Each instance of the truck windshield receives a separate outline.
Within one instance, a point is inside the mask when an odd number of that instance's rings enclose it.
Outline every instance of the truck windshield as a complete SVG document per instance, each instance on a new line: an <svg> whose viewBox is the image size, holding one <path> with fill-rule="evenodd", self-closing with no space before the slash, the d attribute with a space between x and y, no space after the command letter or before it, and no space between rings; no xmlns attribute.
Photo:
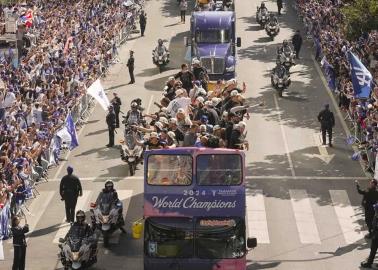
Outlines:
<svg viewBox="0 0 378 270"><path fill-rule="evenodd" d="M224 29L220 29L222 30L214 30L200 31L196 31L196 43L218 43L216 44L223 43L228 43L230 42L230 38L229 31Z"/></svg>
<svg viewBox="0 0 378 270"><path fill-rule="evenodd" d="M189 218L176 218L171 217L167 218L150 218L146 220L145 225L146 226L145 233L145 254L150 257L161 258L188 258L193 257L193 221Z"/></svg>
<svg viewBox="0 0 378 270"><path fill-rule="evenodd" d="M246 251L245 248L245 237L244 233L245 229L244 222L238 218L203 218L196 221L196 255L203 259L223 259L240 258L244 256Z"/></svg>
<svg viewBox="0 0 378 270"><path fill-rule="evenodd" d="M242 181L242 161L240 155L228 154L220 154L216 155L197 155L197 181L199 185L240 185Z"/></svg>

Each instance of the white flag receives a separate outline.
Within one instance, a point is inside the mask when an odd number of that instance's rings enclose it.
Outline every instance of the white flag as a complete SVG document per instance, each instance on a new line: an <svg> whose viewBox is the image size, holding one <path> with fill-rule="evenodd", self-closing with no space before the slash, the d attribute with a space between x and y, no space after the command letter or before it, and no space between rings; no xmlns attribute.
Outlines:
<svg viewBox="0 0 378 270"><path fill-rule="evenodd" d="M101 84L100 80L98 79L87 89L87 93L95 98L99 103L104 110L107 111L110 104L109 100L105 93L104 89Z"/></svg>

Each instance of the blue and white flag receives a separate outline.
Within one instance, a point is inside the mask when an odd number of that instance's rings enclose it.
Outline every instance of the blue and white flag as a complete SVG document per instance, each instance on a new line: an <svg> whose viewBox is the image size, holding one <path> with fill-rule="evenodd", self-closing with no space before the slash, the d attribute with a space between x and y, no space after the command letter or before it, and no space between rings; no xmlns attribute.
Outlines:
<svg viewBox="0 0 378 270"><path fill-rule="evenodd" d="M321 65L323 66L325 73L327 79L328 85L332 91L335 91L336 89L336 78L334 68L327 60L325 55L321 61Z"/></svg>
<svg viewBox="0 0 378 270"><path fill-rule="evenodd" d="M370 72L353 53L349 51L348 54L348 60L351 67L351 74L355 98L368 98L370 95L371 90L372 86L372 76Z"/></svg>
<svg viewBox="0 0 378 270"><path fill-rule="evenodd" d="M69 113L66 119L66 127L67 131L70 135L71 139L70 150L71 150L78 146L79 145L78 140L75 124L71 115L71 113Z"/></svg>

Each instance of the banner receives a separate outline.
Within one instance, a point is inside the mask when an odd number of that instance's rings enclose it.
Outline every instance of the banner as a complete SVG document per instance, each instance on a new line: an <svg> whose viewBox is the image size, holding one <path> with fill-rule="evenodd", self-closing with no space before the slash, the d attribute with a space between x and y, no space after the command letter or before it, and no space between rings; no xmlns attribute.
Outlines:
<svg viewBox="0 0 378 270"><path fill-rule="evenodd" d="M65 143L69 145L70 145L70 150L71 150L78 146L78 139L76 131L76 128L72 118L71 114L69 114L66 119L66 123L64 127L55 134L59 137L60 137L61 141L61 143Z"/></svg>
<svg viewBox="0 0 378 270"><path fill-rule="evenodd" d="M362 63L352 52L348 51L347 56L348 54L348 59L351 69L351 74L355 98L368 98L370 95L371 90L372 86L372 76L370 72L368 70Z"/></svg>
<svg viewBox="0 0 378 270"><path fill-rule="evenodd" d="M104 89L101 84L100 80L98 79L87 89L87 93L96 99L104 110L107 111L108 108L110 104L109 100L105 93Z"/></svg>
<svg viewBox="0 0 378 270"><path fill-rule="evenodd" d="M336 78L334 68L327 60L325 55L321 61L321 64L324 69L328 85L332 91L335 91L336 89Z"/></svg>
<svg viewBox="0 0 378 270"><path fill-rule="evenodd" d="M66 121L66 128L69 134L71 139L70 150L71 150L79 146L78 140L75 123L74 122L71 113L68 114Z"/></svg>

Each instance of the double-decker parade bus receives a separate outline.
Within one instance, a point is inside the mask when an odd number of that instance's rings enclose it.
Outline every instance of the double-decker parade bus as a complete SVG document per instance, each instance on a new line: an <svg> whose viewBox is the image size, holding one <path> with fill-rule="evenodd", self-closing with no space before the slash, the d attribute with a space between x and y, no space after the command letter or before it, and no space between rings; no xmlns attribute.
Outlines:
<svg viewBox="0 0 378 270"><path fill-rule="evenodd" d="M246 238L246 227L245 216L246 212L245 175L245 156L242 151L229 149L191 148L180 148L145 151L144 212L145 223L144 230L144 270L166 270L170 269L191 270L245 270L247 249L257 247L256 238Z"/></svg>

